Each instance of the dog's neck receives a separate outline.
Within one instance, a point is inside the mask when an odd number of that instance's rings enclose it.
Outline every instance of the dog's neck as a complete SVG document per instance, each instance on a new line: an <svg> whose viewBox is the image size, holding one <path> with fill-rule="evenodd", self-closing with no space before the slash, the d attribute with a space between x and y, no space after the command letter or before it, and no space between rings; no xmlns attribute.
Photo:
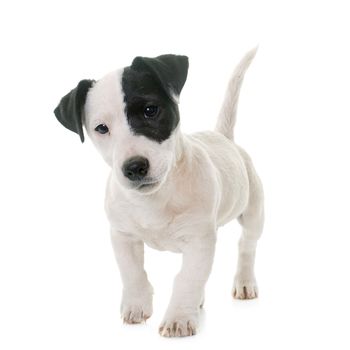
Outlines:
<svg viewBox="0 0 350 350"><path fill-rule="evenodd" d="M170 200L170 198L176 193L177 181L183 181L184 177L180 175L187 169L188 171L188 165L192 153L191 150L191 146L188 141L186 135L182 134L180 127L179 125L173 134L174 140L174 157L173 162L165 179L161 187L155 192L150 195L145 195L139 194L143 197L148 197L149 200L160 201L161 199L164 201Z"/></svg>
<svg viewBox="0 0 350 350"><path fill-rule="evenodd" d="M185 152L186 138L184 134L182 134L180 127L180 125L178 125L178 126L174 132L175 144L175 159L173 169L174 167L176 168L183 159L184 155L185 157Z"/></svg>

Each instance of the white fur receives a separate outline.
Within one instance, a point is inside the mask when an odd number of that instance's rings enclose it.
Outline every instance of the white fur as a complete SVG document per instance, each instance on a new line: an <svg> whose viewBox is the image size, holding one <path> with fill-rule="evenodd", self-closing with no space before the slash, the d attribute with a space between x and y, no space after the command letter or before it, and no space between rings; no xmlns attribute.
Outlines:
<svg viewBox="0 0 350 350"><path fill-rule="evenodd" d="M226 95L220 113L217 123L216 127L216 131L221 133L231 140L233 140L233 131L236 120L237 108L240 89L243 82L245 72L251 63L255 56L257 49L258 48L254 48L246 54L239 64L236 68L230 81L228 86Z"/></svg>
<svg viewBox="0 0 350 350"><path fill-rule="evenodd" d="M85 109L85 127L93 142L111 168L111 172L107 185L105 207L111 226L112 242L124 285L121 311L124 322L139 323L152 315L152 289L143 266L143 247L144 243L156 249L183 253L182 267L175 279L173 293L159 331L163 336L183 336L195 334L198 323L199 308L203 303L205 285L210 273L214 255L217 228L237 217L244 230L239 245L238 267L233 288L233 296L241 299L257 297L257 287L254 274L254 262L256 243L262 231L263 223L263 194L261 184L248 155L231 141L240 87L246 70L255 53L251 51L242 61L231 80L215 132L203 132L184 136L178 126L169 139L160 144L132 133L127 123L121 87L121 70L109 74L97 82L88 94ZM129 182L121 172L122 163L131 156L142 156L148 159L150 164L150 175L158 184L150 190L137 190L130 187ZM93 130L100 123L108 124L110 134L101 135Z"/></svg>

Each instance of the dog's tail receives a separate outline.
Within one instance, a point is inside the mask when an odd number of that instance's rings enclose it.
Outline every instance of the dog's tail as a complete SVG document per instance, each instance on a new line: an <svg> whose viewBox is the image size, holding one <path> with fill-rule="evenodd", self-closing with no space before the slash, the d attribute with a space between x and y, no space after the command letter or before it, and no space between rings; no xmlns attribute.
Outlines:
<svg viewBox="0 0 350 350"><path fill-rule="evenodd" d="M217 122L215 130L220 133L227 137L228 139L233 140L233 130L235 125L236 119L238 100L241 87L244 77L245 73L253 59L257 51L257 47L247 53L240 62L236 68L229 82L228 86L224 100Z"/></svg>

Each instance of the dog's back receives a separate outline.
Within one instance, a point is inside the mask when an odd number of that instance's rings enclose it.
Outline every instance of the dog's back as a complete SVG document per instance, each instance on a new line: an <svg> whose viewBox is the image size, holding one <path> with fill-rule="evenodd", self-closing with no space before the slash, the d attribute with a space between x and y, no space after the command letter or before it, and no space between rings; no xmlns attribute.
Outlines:
<svg viewBox="0 0 350 350"><path fill-rule="evenodd" d="M189 138L208 155L211 161L211 166L215 167L216 178L218 181L218 189L221 195L219 209L218 207L217 221L218 227L237 217L242 213L248 202L249 186L249 180L245 162L238 147L230 140L217 132L207 131L205 132L200 132L190 135Z"/></svg>
<svg viewBox="0 0 350 350"><path fill-rule="evenodd" d="M217 223L220 226L239 216L244 210L248 204L249 198L249 193L252 189L250 184L255 183L259 181L249 156L243 149L234 143L233 130L235 125L239 95L245 73L253 59L257 50L256 48L247 53L240 62L236 68L229 82L222 107L218 117L217 124L214 132L209 131L196 133L189 136L190 140L195 143L207 153L218 175L221 198L220 205L218 212Z"/></svg>

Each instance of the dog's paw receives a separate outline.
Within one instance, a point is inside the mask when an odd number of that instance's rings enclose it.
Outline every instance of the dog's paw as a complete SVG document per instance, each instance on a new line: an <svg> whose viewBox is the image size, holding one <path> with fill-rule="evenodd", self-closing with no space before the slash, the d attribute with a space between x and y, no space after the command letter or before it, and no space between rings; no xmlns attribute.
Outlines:
<svg viewBox="0 0 350 350"><path fill-rule="evenodd" d="M145 322L152 315L152 311L148 308L141 305L132 305L125 307L124 306L122 313L121 317L122 317L124 323L129 324L137 324Z"/></svg>
<svg viewBox="0 0 350 350"><path fill-rule="evenodd" d="M188 314L186 313L179 312L165 317L159 328L159 335L166 337L182 337L191 336L195 335L197 330L198 324L198 313L192 313Z"/></svg>
<svg viewBox="0 0 350 350"><path fill-rule="evenodd" d="M153 311L152 302L152 293L146 293L142 295L130 297L124 293L123 300L121 306L121 317L124 323L131 324L137 324L145 322L149 318L151 317Z"/></svg>
<svg viewBox="0 0 350 350"><path fill-rule="evenodd" d="M236 278L232 292L233 298L238 299L244 300L247 299L254 299L258 297L258 287L256 282L254 278L252 279L242 279Z"/></svg>

